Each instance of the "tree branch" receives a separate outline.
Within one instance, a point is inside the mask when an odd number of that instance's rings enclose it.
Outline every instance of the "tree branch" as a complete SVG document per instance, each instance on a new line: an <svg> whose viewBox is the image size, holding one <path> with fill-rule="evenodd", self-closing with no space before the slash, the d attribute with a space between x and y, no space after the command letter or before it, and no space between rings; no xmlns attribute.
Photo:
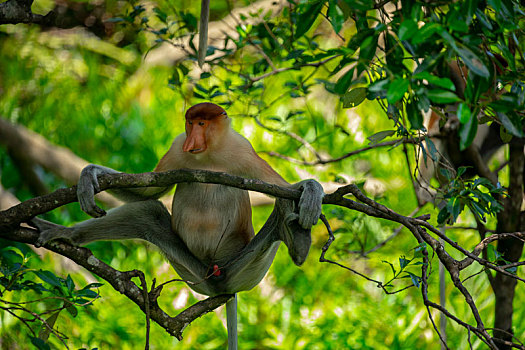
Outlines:
<svg viewBox="0 0 525 350"><path fill-rule="evenodd" d="M521 278L510 273L494 263L478 257L479 250L490 241L497 239L506 239L521 236L521 232L497 236L493 235L478 244L472 253L460 246L427 222L428 216L414 218L402 215L365 196L355 184L339 187L335 192L325 195L323 204L337 205L375 217L397 222L406 227L420 244L424 242L432 248L449 273L456 287L464 297L477 323L477 327L462 325L476 334L485 343L494 348L494 339L489 336L471 295L459 277L461 271L467 263L477 262L481 265L497 271L519 281L525 281ZM126 174L122 173L98 176L101 190L113 188L148 187L164 187L179 183L193 182L218 184L265 193L277 197L294 200L299 200L301 191L269 184L256 179L249 179L212 171L183 169L159 173ZM60 189L48 195L28 200L0 213L0 236L11 240L33 244L39 235L34 230L18 228L19 224L29 221L33 217L77 200L76 195L76 185L70 188ZM95 258L88 249L75 247L62 242L52 242L45 247L73 260L106 280L117 290L124 294L139 306L145 313L144 292L130 280L139 275L140 271L135 270L126 272L117 271ZM194 305L176 317L170 317L156 305L156 298L160 290L156 288L149 293L149 317L163 327L171 334L180 339L183 328L195 318L227 301L231 296L223 296L207 299L206 303ZM467 259L460 261L453 258L446 250L444 244L431 235L440 237L453 248L465 255ZM435 307L425 296L425 305ZM422 274L425 276L428 263L424 263ZM330 261L324 257L327 247L323 252L321 260ZM349 194L353 195L356 200L345 197ZM335 238L332 234L327 245ZM426 260L428 254L425 249L424 255ZM179 322L184 318L187 322ZM354 269L346 268L355 273ZM445 313L450 318L451 313Z"/></svg>
<svg viewBox="0 0 525 350"><path fill-rule="evenodd" d="M138 270L126 271L122 272L115 269L95 257L89 249L81 247L75 247L70 244L63 241L52 241L45 245L45 248L69 258L79 265L107 281L115 289L139 306L142 311L146 313L147 305L144 296L146 293L132 281L132 277L138 277L142 273ZM157 289L147 293L149 297L149 317L166 330L171 335L181 340L184 328L194 320L222 305L232 297L232 295L221 295L206 299L193 305L175 317L171 317L161 309L156 300L160 294ZM19 228L11 232L2 230L0 232L0 237L24 243L34 244L39 235L36 230L25 228Z"/></svg>

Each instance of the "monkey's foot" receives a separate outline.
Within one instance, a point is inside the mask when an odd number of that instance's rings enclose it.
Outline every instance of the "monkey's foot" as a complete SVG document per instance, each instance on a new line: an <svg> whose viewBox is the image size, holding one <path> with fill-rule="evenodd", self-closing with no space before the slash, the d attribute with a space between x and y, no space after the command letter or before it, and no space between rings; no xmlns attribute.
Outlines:
<svg viewBox="0 0 525 350"><path fill-rule="evenodd" d="M39 237L35 243L35 247L40 247L52 240L60 238L69 239L71 238L71 229L39 218L34 217L30 222L31 226L37 228L40 233Z"/></svg>
<svg viewBox="0 0 525 350"><path fill-rule="evenodd" d="M304 229L299 223L297 214L293 213L286 216L282 240L288 248L289 254L295 264L299 266L303 264L307 257L311 244L311 229Z"/></svg>

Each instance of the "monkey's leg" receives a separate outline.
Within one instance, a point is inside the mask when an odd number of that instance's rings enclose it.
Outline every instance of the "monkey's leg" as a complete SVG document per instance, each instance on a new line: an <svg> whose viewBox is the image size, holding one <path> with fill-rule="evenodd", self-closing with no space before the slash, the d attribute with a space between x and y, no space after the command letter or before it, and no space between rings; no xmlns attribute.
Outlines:
<svg viewBox="0 0 525 350"><path fill-rule="evenodd" d="M109 211L106 216L100 218L87 220L72 227L66 227L38 219L32 223L40 230L40 235L36 245L40 246L54 239L65 239L76 245L82 245L93 241L104 240L137 239L143 239L159 247L178 272L177 265L183 270L184 274L183 278L193 281L201 281L206 275L207 267L192 254L184 243L176 234L171 231L171 216L162 203L156 200L149 200L145 201L132 202Z"/></svg>
<svg viewBox="0 0 525 350"><path fill-rule="evenodd" d="M218 267L224 271L224 275L225 280L221 282L224 289L220 292L227 293L234 293L243 290L249 290L259 283L265 275L272 263L281 241L284 241L288 248L290 256L297 265L301 265L306 258L311 244L311 230L303 228L298 221L298 215L294 211L296 207L293 201L281 199L277 199L273 212L259 232L250 242L235 258L222 262L218 262Z"/></svg>

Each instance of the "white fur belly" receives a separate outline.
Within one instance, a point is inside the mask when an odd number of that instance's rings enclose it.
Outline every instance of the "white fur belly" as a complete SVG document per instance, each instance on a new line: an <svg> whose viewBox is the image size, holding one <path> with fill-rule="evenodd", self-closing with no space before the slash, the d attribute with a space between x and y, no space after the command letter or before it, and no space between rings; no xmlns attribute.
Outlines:
<svg viewBox="0 0 525 350"><path fill-rule="evenodd" d="M247 192L237 189L219 185L201 184L178 184L173 202L172 228L181 238L193 254L203 262L211 262L223 259L241 250L245 243L234 239L230 239L232 234L238 230L240 221L240 211L241 205L249 205L249 200Z"/></svg>

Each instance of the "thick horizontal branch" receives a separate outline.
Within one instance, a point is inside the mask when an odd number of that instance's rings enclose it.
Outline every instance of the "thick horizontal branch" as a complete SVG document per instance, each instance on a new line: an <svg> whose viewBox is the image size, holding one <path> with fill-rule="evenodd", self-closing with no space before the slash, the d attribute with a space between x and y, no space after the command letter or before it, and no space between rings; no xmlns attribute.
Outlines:
<svg viewBox="0 0 525 350"><path fill-rule="evenodd" d="M242 178L224 173L201 170L194 170L182 169L165 172L153 172L137 174L108 174L99 176L99 182L101 191L114 188L159 187L165 187L180 183L194 182L220 184L263 193L277 197L288 199L300 199L301 191L269 184L259 180ZM17 227L21 222L26 222L35 216L45 213L64 205L77 201L76 186L59 189L47 195L30 199L4 211L0 212L0 227Z"/></svg>

